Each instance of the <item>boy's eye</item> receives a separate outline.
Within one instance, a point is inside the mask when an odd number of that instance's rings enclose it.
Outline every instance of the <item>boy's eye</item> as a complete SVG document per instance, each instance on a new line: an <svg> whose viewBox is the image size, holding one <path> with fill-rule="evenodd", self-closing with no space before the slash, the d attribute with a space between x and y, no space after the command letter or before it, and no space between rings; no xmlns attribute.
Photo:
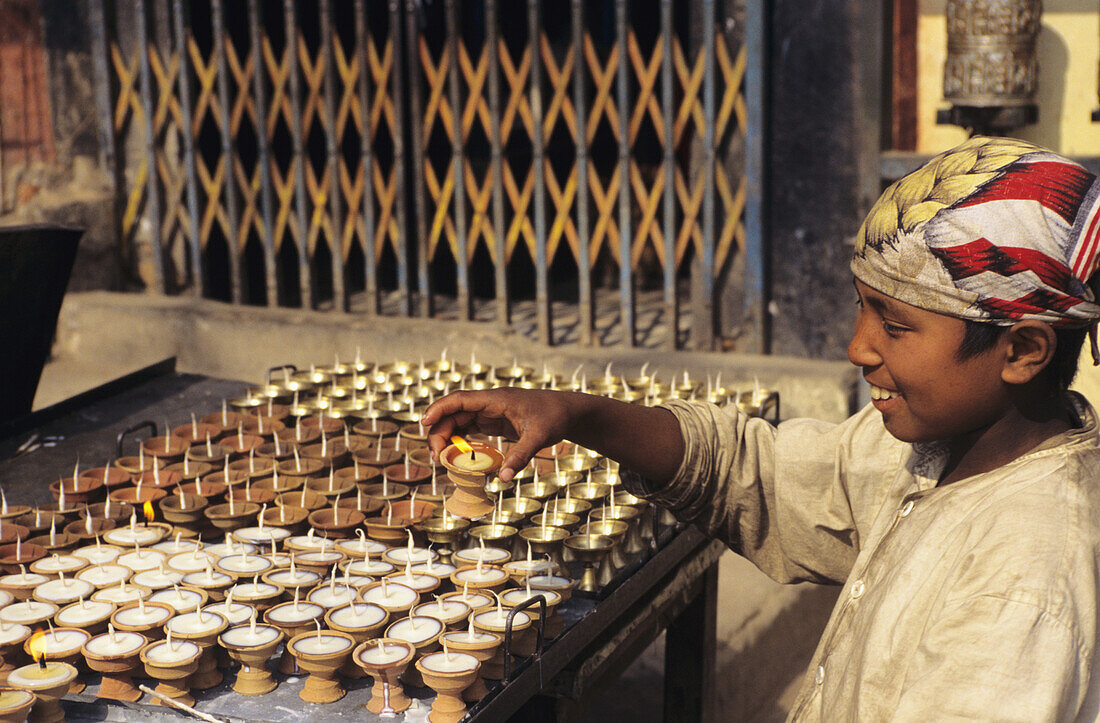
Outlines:
<svg viewBox="0 0 1100 723"><path fill-rule="evenodd" d="M900 334L908 330L904 327L896 325L884 320L882 324L884 331L893 336Z"/></svg>

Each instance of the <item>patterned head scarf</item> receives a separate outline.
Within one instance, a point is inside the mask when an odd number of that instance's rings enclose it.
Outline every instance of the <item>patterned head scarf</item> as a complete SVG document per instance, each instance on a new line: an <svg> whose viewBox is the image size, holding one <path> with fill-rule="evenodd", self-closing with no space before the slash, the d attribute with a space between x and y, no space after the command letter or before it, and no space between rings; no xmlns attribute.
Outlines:
<svg viewBox="0 0 1100 723"><path fill-rule="evenodd" d="M889 296L918 307L963 319L1008 326L1023 319L1038 319L1057 327L1091 327L1094 335L1100 308L1087 283L1100 261L1100 181L1077 163L1029 143L1007 138L976 137L931 159L926 165L891 185L874 205L859 232L851 269L857 279Z"/></svg>

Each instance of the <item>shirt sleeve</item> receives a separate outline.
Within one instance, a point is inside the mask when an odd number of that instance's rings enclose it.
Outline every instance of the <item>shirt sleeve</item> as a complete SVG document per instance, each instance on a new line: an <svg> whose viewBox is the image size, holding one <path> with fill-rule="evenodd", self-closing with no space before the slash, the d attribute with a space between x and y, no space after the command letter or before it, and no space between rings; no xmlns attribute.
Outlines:
<svg viewBox="0 0 1100 723"><path fill-rule="evenodd" d="M1091 655L1082 650L1080 637L1071 626L1047 613L1042 607L997 596L977 596L944 610L930 623L906 669L899 699L891 711L879 711L894 721L953 720L1046 721L1073 720L1081 708L1088 684Z"/></svg>
<svg viewBox="0 0 1100 723"><path fill-rule="evenodd" d="M840 425L805 419L786 420L777 427L732 408L674 400L662 405L676 415L684 441L684 458L674 479L660 487L624 471L624 483L631 491L671 510L680 520L698 525L705 533L723 540L778 582L812 581L822 583L843 583L859 551L860 529L867 529L884 496L883 476L901 459L897 442L882 428L880 415L871 405Z"/></svg>

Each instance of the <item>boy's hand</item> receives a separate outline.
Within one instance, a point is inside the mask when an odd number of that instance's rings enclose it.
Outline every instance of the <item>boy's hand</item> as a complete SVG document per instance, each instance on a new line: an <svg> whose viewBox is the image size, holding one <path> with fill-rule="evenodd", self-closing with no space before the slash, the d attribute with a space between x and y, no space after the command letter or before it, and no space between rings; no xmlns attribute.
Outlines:
<svg viewBox="0 0 1100 723"><path fill-rule="evenodd" d="M422 423L429 428L429 444L434 454L438 455L448 444L452 434L472 431L517 440L506 455L499 476L504 481L510 481L518 469L524 469L538 451L563 439L569 426L571 417L570 400L573 395L563 392L514 388L500 388L491 390L454 392L438 400L428 407L422 417Z"/></svg>

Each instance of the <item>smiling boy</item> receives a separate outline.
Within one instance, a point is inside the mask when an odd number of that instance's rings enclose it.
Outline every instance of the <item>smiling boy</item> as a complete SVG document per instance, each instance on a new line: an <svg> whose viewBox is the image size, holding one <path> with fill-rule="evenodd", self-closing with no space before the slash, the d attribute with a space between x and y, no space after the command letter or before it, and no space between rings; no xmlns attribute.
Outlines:
<svg viewBox="0 0 1100 723"><path fill-rule="evenodd" d="M857 720L1093 720L1100 716L1100 677L1091 670L1097 645L1100 586L1100 450L1095 413L1083 398L1066 392L1086 330L1094 330L1100 311L1090 286L1100 244L1100 182L1077 164L1028 143L977 137L937 157L884 192L860 230L852 264L859 310L848 354L870 386L872 403L840 425L792 419L775 427L734 410L673 400L653 409L580 394L512 389L458 393L436 402L423 416L437 452L456 426L516 438L500 476L507 479L541 448L565 437L622 462L626 486L723 540L777 580L844 584L792 713L792 719Z"/></svg>

